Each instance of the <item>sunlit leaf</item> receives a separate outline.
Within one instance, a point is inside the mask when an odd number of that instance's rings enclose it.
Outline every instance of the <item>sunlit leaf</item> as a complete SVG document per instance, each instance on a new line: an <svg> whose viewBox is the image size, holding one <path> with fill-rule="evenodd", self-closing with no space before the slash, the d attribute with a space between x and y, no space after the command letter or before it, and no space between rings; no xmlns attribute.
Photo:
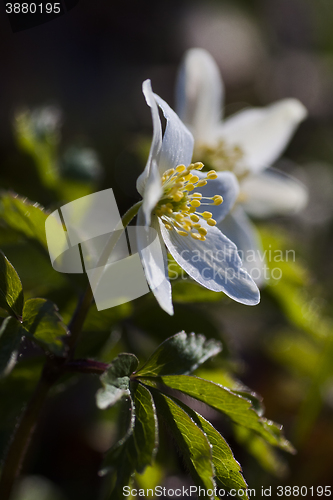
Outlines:
<svg viewBox="0 0 333 500"><path fill-rule="evenodd" d="M136 472L142 473L148 465L152 464L157 450L158 440L158 430L155 406L150 392L140 384L136 384L131 389L131 395L129 399L131 406L131 419L125 436L110 449L105 458L102 471L103 474L114 471L116 476L115 484L111 496L112 499L123 499L123 487L129 484L132 476Z"/></svg>
<svg viewBox="0 0 333 500"><path fill-rule="evenodd" d="M36 240L47 250L47 245L45 231L45 221L48 215L38 203L33 203L12 193L2 193L0 197L0 218L13 230L27 238Z"/></svg>
<svg viewBox="0 0 333 500"><path fill-rule="evenodd" d="M22 325L26 334L30 337L44 349L58 355L62 355L64 351L64 346L63 339L67 334L67 330L58 312L57 306L52 302L45 299L38 299L30 299L25 303L23 313L23 323Z"/></svg>
<svg viewBox="0 0 333 500"><path fill-rule="evenodd" d="M203 363L209 358L219 353L222 348L221 343L212 339L207 341L203 335L188 334L181 332L164 341L142 367L137 371L136 376L159 376L171 374L185 374L194 371L199 365Z"/></svg>
<svg viewBox="0 0 333 500"><path fill-rule="evenodd" d="M170 398L174 401L181 407L204 432L211 446L212 454L212 458L215 474L215 479L217 488L228 492L231 490L241 490L242 492L241 496L236 495L235 498L247 499L249 497L246 494L247 485L242 475L242 470L239 463L236 460L228 444L219 432L202 416L180 401L174 398Z"/></svg>
<svg viewBox="0 0 333 500"><path fill-rule="evenodd" d="M130 390L129 386L130 380L130 375L134 372L138 365L138 359L132 354L120 354L110 365L108 369L101 377L101 381L104 387L98 391L96 397L97 405L100 409L104 409L112 405L125 396L130 396Z"/></svg>
<svg viewBox="0 0 333 500"><path fill-rule="evenodd" d="M214 490L215 485L214 476L214 470L212 462L212 452L210 444L205 434L201 429L191 418L174 400L167 396L154 390L153 395L158 415L164 420L171 431L174 438L183 456L187 466L197 486L209 490Z"/></svg>
<svg viewBox="0 0 333 500"><path fill-rule="evenodd" d="M231 372L226 369L220 368L214 370L210 369L206 369L201 367L196 371L195 375L203 379L219 384L228 389L231 389L232 392L241 396L249 400L256 411L261 416L263 412L262 397L258 394L253 391L239 380L233 376Z"/></svg>
<svg viewBox="0 0 333 500"><path fill-rule="evenodd" d="M213 464L215 469L216 482L218 487L229 491L233 489L246 491L247 485L242 475L242 470L239 464L235 459L229 446L219 432L205 419L201 415L197 414L198 419L199 418L202 429L205 433L212 447ZM241 498L248 498L245 493Z"/></svg>
<svg viewBox="0 0 333 500"><path fill-rule="evenodd" d="M286 451L293 452L292 446L283 436L281 432L281 428L272 422L259 416L253 408L249 400L217 384L192 376L181 375L183 376L165 376L158 378L142 378L142 382L155 388L160 381L167 386L180 391L209 405L227 416L234 422L240 425L253 430L263 437L268 443L281 448Z"/></svg>
<svg viewBox="0 0 333 500"><path fill-rule="evenodd" d="M0 253L0 307L5 309L13 316L19 319L22 317L23 305L24 302L22 286L19 276L12 265L1 251Z"/></svg>
<svg viewBox="0 0 333 500"><path fill-rule="evenodd" d="M124 454L124 446L132 435L134 430L135 420L135 413L134 404L131 396L129 396L124 402L125 409L124 418L122 422L122 426L125 430L124 434L116 442L107 452L104 458L100 472L101 475L105 475L114 469L116 469L119 463L119 459L120 455ZM129 478L133 471L132 463L130 463L128 467L130 469Z"/></svg>
<svg viewBox="0 0 333 500"><path fill-rule="evenodd" d="M155 406L151 394L148 389L140 384L139 383L132 393L135 409L135 425L133 435L133 439L135 446L137 456L136 463L136 471L142 473L147 465L151 465L156 454L158 443L158 430L156 412Z"/></svg>

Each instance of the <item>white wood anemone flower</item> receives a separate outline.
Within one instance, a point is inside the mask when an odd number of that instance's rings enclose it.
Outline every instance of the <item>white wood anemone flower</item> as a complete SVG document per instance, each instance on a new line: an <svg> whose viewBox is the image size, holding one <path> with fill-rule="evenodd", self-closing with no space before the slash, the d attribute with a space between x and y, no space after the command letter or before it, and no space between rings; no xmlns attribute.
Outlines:
<svg viewBox="0 0 333 500"><path fill-rule="evenodd" d="M263 267L266 261L262 256L261 244L256 229L247 216L262 217L295 213L304 208L307 202L307 192L304 186L293 178L270 167L278 158L286 147L300 122L306 118L307 111L298 99L283 99L264 108L252 108L241 111L223 121L222 110L224 95L224 86L217 64L205 49L193 48L186 53L179 72L176 90L177 105L176 109L179 116L192 133L195 139L194 159L199 158L217 171L232 171L237 177L240 188L240 193L228 216L220 222L219 227L237 246L243 259L244 266L260 285L263 281Z"/></svg>
<svg viewBox="0 0 333 500"><path fill-rule="evenodd" d="M168 274L166 247L177 263L185 270L187 274L201 285L213 291L222 292L238 302L249 305L256 305L260 299L260 293L255 283L244 269L235 244L228 239L216 226L228 213L239 193L236 177L231 172L225 172L218 176L215 171L202 174L203 163L191 163L194 141L193 137L174 111L157 95L153 93L150 81L146 80L143 84L143 92L147 103L151 110L153 125L153 136L147 164L137 181L137 188L143 199L137 218L137 245L148 283L161 307L169 314L173 314L171 287ZM142 231L142 227L150 227L156 229L163 253L164 269L159 264L159 244L149 245L149 231ZM158 107L160 107L166 120L166 127L163 137Z"/></svg>

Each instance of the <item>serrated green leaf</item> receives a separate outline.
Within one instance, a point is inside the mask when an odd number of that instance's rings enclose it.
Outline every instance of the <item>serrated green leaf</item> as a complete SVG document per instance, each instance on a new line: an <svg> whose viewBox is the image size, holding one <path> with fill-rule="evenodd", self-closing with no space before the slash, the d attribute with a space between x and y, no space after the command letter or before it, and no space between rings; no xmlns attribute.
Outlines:
<svg viewBox="0 0 333 500"><path fill-rule="evenodd" d="M264 413L263 400L261 396L253 391L234 376L231 372L226 369L224 369L220 368L214 370L201 368L194 374L198 377L218 384L247 399L251 402L254 409L260 416Z"/></svg>
<svg viewBox="0 0 333 500"><path fill-rule="evenodd" d="M132 354L123 353L116 357L108 368L108 369L101 377L101 381L104 387L97 392L96 397L97 405L101 410L111 406L125 396L130 396L130 391L129 387L130 379L130 375L134 372L138 365L138 359Z"/></svg>
<svg viewBox="0 0 333 500"><path fill-rule="evenodd" d="M30 299L25 303L23 311L23 321L22 325L27 336L32 337L32 339L44 349L58 355L62 355L64 351L63 337L67 336L67 330L60 315L59 315L57 306L52 302L45 299L36 298L38 299Z"/></svg>
<svg viewBox="0 0 333 500"><path fill-rule="evenodd" d="M134 442L137 456L136 463L136 471L142 473L147 465L151 465L156 454L158 443L158 429L156 411L152 396L148 389L140 384L139 383L132 393L135 409L135 426L132 438Z"/></svg>
<svg viewBox="0 0 333 500"><path fill-rule="evenodd" d="M241 490L245 493L237 498L243 499L247 499L248 497L246 493L247 485L242 475L242 470L239 463L235 459L231 449L220 433L205 419L201 415L197 414L199 420L203 431L204 431L212 447L213 464L215 469L217 488L229 491L234 488L236 491Z"/></svg>
<svg viewBox="0 0 333 500"><path fill-rule="evenodd" d="M209 442L212 447L212 460L215 472L216 487L228 492L232 489L238 490L242 490L242 494L240 496L236 495L235 498L244 499L249 499L246 493L247 485L242 475L242 470L240 465L236 460L228 444L219 432L201 415L180 401L175 398L171 397L172 400L182 408L203 431L207 437Z"/></svg>
<svg viewBox="0 0 333 500"><path fill-rule="evenodd" d="M105 475L112 469L116 469L119 462L119 458L124 452L124 446L129 439L132 435L134 430L135 420L135 414L134 403L131 396L130 396L124 401L126 410L125 411L125 418L126 422L125 425L126 431L124 435L108 450L104 458L100 472L101 475Z"/></svg>
<svg viewBox="0 0 333 500"><path fill-rule="evenodd" d="M18 348L20 344L22 336L22 330L21 325L16 319L12 317L7 317L3 322L0 329L0 378L4 376L8 375L15 365L16 363L18 352Z"/></svg>
<svg viewBox="0 0 333 500"><path fill-rule="evenodd" d="M24 302L22 284L16 271L12 265L2 252L0 252L0 306L9 312L13 316L19 319L22 317L23 305Z"/></svg>
<svg viewBox="0 0 333 500"><path fill-rule="evenodd" d="M102 473L104 474L113 469L116 473L116 481L111 496L112 499L123 499L123 487L128 485L131 479L132 475L136 472L142 473L147 465L151 465L154 459L157 450L158 442L158 430L155 406L151 394L145 387L140 384L136 384L131 389L132 396L129 399L131 403L131 420L127 432L124 437L113 446L107 454L103 463Z"/></svg>
<svg viewBox="0 0 333 500"><path fill-rule="evenodd" d="M37 240L46 250L47 246L45 230L45 221L48 215L38 203L33 203L24 198L22 198L15 194L9 193L3 193L0 197L0 217L6 224L10 228L29 239Z"/></svg>
<svg viewBox="0 0 333 500"><path fill-rule="evenodd" d="M157 413L168 425L177 444L181 451L185 461L197 486L209 490L214 490L215 485L214 478L214 470L212 462L212 451L208 440L205 434L186 412L171 398L157 391L153 391L153 396L156 406Z"/></svg>
<svg viewBox="0 0 333 500"><path fill-rule="evenodd" d="M173 389L178 390L209 405L229 417L235 423L250 429L256 432L260 435L269 443L290 452L294 451L292 446L284 437L281 432L281 427L270 421L259 416L253 408L249 400L239 395L234 393L228 389L215 383L192 376L181 375L183 376L165 376L154 379L142 378L142 382L155 388L157 383L161 382L165 385Z"/></svg>
<svg viewBox="0 0 333 500"><path fill-rule="evenodd" d="M221 351L222 347L221 343L213 339L207 340L203 335L188 334L181 332L163 342L136 374L137 377L146 376L155 376L185 374L192 372L209 358L217 354Z"/></svg>

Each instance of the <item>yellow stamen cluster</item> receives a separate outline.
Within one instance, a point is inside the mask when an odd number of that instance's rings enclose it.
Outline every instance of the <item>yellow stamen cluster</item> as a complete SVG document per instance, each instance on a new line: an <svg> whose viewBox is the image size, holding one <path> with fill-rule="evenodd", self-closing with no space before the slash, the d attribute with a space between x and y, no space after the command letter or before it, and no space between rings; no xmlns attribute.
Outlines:
<svg viewBox="0 0 333 500"><path fill-rule="evenodd" d="M205 241L208 230L200 225L203 220L210 226L215 226L216 222L212 217L212 213L207 211L199 212L196 210L203 205L220 205L223 201L222 195L216 195L212 197L203 197L201 193L194 191L195 189L206 185L209 180L213 180L217 178L216 172L212 170L206 174L206 178L200 180L198 175L192 173L193 170L200 170L204 167L202 163L198 162L191 164L187 167L180 165L173 169L168 170L162 175L163 194L159 202L155 208L155 213L162 221L166 229L171 231L174 230L181 236L186 236L190 235L193 239Z"/></svg>
<svg viewBox="0 0 333 500"><path fill-rule="evenodd" d="M236 145L231 145L220 139L216 144L212 145L197 142L195 148L194 157L203 158L206 163L213 166L217 171L230 171L234 172L236 176L242 175L245 169L244 166L244 155L242 149Z"/></svg>

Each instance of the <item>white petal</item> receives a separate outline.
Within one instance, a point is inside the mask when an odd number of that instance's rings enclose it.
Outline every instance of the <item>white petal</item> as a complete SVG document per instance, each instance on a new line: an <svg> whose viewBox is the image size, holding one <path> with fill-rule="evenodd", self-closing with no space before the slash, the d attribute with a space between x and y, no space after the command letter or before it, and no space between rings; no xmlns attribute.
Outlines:
<svg viewBox="0 0 333 500"><path fill-rule="evenodd" d="M224 88L218 67L214 59L206 50L199 48L195 48L189 50L185 55L178 76L176 91L177 111L181 119L188 125L196 140L209 140L211 133L220 121L221 119L222 100L224 96Z"/></svg>
<svg viewBox="0 0 333 500"><path fill-rule="evenodd" d="M237 302L249 305L254 305L258 303L260 299L260 294L257 287L251 278L241 266L242 264L237 252L236 246L215 227L211 227L204 223L201 225L207 229L206 242L195 240L189 236L186 237L178 235L176 231L168 231L160 222L161 232L164 240L169 251L177 262L186 272L191 277L201 285L211 290L218 292L222 291Z"/></svg>
<svg viewBox="0 0 333 500"><path fill-rule="evenodd" d="M150 80L143 81L142 89L147 103L151 110L153 125L153 136L149 154L146 166L144 170L137 180L137 189L140 194L143 195L144 187L147 179L149 175L152 162L152 160L157 160L161 148L162 142L162 128L157 105L153 94Z"/></svg>
<svg viewBox="0 0 333 500"><path fill-rule="evenodd" d="M175 167L181 164L188 166L191 162L193 152L194 140L192 135L177 115L169 106L166 102L157 95L155 93L154 95L158 104L162 110L167 122L160 153L158 163L159 170L161 175L167 170Z"/></svg>
<svg viewBox="0 0 333 500"><path fill-rule="evenodd" d="M218 228L237 246L239 255L242 260L243 268L247 271L258 286L262 285L264 283L266 274L266 261L259 235L255 227L246 215L242 207L237 206L225 219L218 224Z"/></svg>
<svg viewBox="0 0 333 500"><path fill-rule="evenodd" d="M171 287L168 275L167 256L164 244L160 232L158 221L156 216L152 216L151 227L157 231L158 236L151 244L151 239L148 232L143 230L144 222L144 215L142 209L140 208L137 219L137 246L148 284L162 309L173 316L173 308L171 294Z"/></svg>
<svg viewBox="0 0 333 500"><path fill-rule="evenodd" d="M151 219L151 213L154 208L159 200L163 192L161 180L155 160L153 160L151 166L150 173L146 181L144 189L143 197L143 201L142 208L145 220L145 226L150 225Z"/></svg>
<svg viewBox="0 0 333 500"><path fill-rule="evenodd" d="M304 208L307 205L308 195L306 187L296 179L275 169L270 169L257 175L250 176L241 183L241 193L244 194L245 200L243 205L246 212L255 217L267 217L275 215L283 215L296 213Z"/></svg>
<svg viewBox="0 0 333 500"><path fill-rule="evenodd" d="M233 207L238 197L240 188L236 176L231 172L224 171L226 172L217 172L218 177L214 180L209 180L205 186L199 188L195 188L195 192L199 192L206 197L212 197L215 195L221 195L223 198L223 203L217 206L213 205L206 206L202 204L200 209L198 209L199 212L206 210L213 214L213 218L218 222L224 219ZM207 175L201 172L195 172L201 178L205 178ZM202 200L202 203L209 202L209 200Z"/></svg>
<svg viewBox="0 0 333 500"><path fill-rule="evenodd" d="M244 163L245 167L249 168L254 172L258 172L272 165L282 153L286 147L300 122L306 117L307 112L304 106L296 99L284 99L265 108L255 108L242 111L227 119L219 128L216 132L216 137L226 141L229 145L237 145L244 151Z"/></svg>

